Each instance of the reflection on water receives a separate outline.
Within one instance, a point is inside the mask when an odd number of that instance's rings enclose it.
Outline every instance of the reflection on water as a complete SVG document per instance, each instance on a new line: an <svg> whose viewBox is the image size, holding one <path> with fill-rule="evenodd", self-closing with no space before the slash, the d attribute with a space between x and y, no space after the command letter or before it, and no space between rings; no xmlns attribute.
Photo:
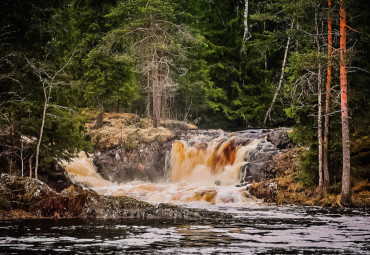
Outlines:
<svg viewBox="0 0 370 255"><path fill-rule="evenodd" d="M4 221L0 222L0 254L8 253L23 254L58 254L62 253L85 254L109 254L124 253L211 254L215 253L248 254L282 253L335 254L343 253L350 254L368 254L370 247L370 223L368 214L355 211L344 213L335 213L312 207L264 207L257 206L248 208L213 207L214 210L224 211L232 213L236 216L234 220L226 222L221 221L209 222L202 221L189 223L175 222L138 222L123 220L42 220Z"/></svg>

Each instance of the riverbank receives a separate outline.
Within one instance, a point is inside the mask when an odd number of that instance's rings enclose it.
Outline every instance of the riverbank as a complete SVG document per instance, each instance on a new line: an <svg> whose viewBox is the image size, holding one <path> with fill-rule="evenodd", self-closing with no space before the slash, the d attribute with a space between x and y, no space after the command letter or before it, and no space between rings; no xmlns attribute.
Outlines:
<svg viewBox="0 0 370 255"><path fill-rule="evenodd" d="M302 183L299 180L299 164L298 155L301 149L297 148L292 148L283 151L272 160L272 163L267 170L270 178L267 180L259 182L253 182L247 189L250 193L259 199L263 199L266 203L272 203L278 205L295 205L310 206L333 207L345 207L341 204L340 185L334 186L331 187L332 192L328 192L324 195L321 194L316 187L304 187ZM346 207L363 208L370 209L370 183L366 180L362 180L360 181L354 181L351 190L351 194L352 202Z"/></svg>
<svg viewBox="0 0 370 255"><path fill-rule="evenodd" d="M90 189L75 184L59 193L53 190L47 185L39 180L26 177L18 177L5 174L0 174L0 219L18 219L41 218L81 218L130 219L185 220L216 219L229 219L231 216L227 214L198 209L191 209L163 203L155 205L124 196L116 197L99 195Z"/></svg>

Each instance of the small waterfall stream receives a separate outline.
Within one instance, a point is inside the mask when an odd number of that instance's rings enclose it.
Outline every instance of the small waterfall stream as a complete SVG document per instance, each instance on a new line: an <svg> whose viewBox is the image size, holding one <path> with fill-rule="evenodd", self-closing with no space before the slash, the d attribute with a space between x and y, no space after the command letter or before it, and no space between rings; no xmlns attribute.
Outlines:
<svg viewBox="0 0 370 255"><path fill-rule="evenodd" d="M195 203L218 204L228 203L237 204L254 202L248 195L244 187L238 184L245 179L247 161L256 150L260 150L259 146L264 138L258 137L244 139L240 139L240 136L225 136L224 132L219 132L218 135L200 134L193 135L182 140L177 140L172 143L172 150L165 153L166 157L164 169L164 180L157 182L151 182L143 180L137 180L119 183L115 183L104 179L97 172L90 158L81 152L78 158L74 158L70 163L65 163L66 170L71 175L73 180L84 184L103 195L128 196L152 203L167 203L184 204Z"/></svg>

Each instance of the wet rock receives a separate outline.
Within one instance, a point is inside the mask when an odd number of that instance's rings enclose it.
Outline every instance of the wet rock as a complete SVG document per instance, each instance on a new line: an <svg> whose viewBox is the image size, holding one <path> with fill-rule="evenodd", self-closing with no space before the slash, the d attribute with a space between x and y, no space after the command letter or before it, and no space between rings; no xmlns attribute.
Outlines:
<svg viewBox="0 0 370 255"><path fill-rule="evenodd" d="M97 199L90 201L87 206L85 216L89 217L106 218L122 218L145 219L157 219L172 220L177 219L184 220L211 219L216 215L221 218L230 220L231 216L223 213L216 213L205 210L193 209L167 204L152 205L152 204L134 199L129 197L114 197L102 196Z"/></svg>
<svg viewBox="0 0 370 255"><path fill-rule="evenodd" d="M162 144L162 143L155 142L150 144L142 144L136 149L131 151L123 148L118 148L106 151L95 153L93 157L93 162L96 167L99 174L104 178L113 182L118 182L131 181L136 179L154 181L161 180L164 178L166 157L171 149L171 143Z"/></svg>
<svg viewBox="0 0 370 255"><path fill-rule="evenodd" d="M247 162L242 168L242 175L244 176L243 180L250 183L253 181L260 181L266 179L266 170L271 162L273 157L278 151L276 147L271 143L265 140L261 140L257 146L251 151L246 155L245 160Z"/></svg>
<svg viewBox="0 0 370 255"><path fill-rule="evenodd" d="M294 143L292 141L288 136L288 132L289 132L292 130L288 128L280 128L270 131L267 135L267 140L273 144L279 149L283 149L292 148L294 147Z"/></svg>
<svg viewBox="0 0 370 255"><path fill-rule="evenodd" d="M53 196L57 193L51 189L44 183L38 180L32 178L24 177L18 177L2 173L0 176L0 209L7 210L12 210L17 209L28 210L31 204L36 203L49 196Z"/></svg>
<svg viewBox="0 0 370 255"><path fill-rule="evenodd" d="M46 184L38 180L30 178L13 176L6 174L1 174L0 179L0 217L10 216L13 214L3 212L17 211L21 210L28 217L55 217L59 218L68 217L95 218L115 218L151 219L192 220L207 219L211 220L216 219L229 219L233 217L224 213L214 212L210 212L206 210L191 209L173 205L165 204L154 205L128 197L122 197L100 196L95 192L83 186L74 185L58 193L49 188Z"/></svg>
<svg viewBox="0 0 370 255"><path fill-rule="evenodd" d="M39 175L39 179L45 183L52 189L58 192L60 192L65 189L69 187L73 184L70 179L69 180L68 174L64 167L55 162L54 165L46 170L40 169Z"/></svg>
<svg viewBox="0 0 370 255"><path fill-rule="evenodd" d="M137 179L142 180L156 181L166 179L166 169L173 141L178 140L186 141L190 145L197 144L201 147L206 148L209 142L214 141L221 143L231 138L235 146L244 146L257 139L261 140L256 148L247 155L245 159L247 163L242 167L242 180L250 182L265 179L267 167L275 154L282 148L290 147L293 145L287 135L289 129L283 128L275 130L269 129L251 129L235 132L226 132L222 130L195 130L193 126L185 122L169 120L162 122L162 126L158 128L153 128L150 119L141 119L137 116L132 114L117 114L106 113L103 117L102 126L97 127L93 124L88 124L91 139L96 142L96 152L93 157L93 162L96 167L98 172L103 178L111 181L120 183Z"/></svg>

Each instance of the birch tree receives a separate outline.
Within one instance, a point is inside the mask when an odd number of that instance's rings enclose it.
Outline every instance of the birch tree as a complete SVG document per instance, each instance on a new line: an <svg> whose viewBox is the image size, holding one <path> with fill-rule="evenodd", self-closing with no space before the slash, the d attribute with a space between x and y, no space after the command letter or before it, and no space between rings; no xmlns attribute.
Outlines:
<svg viewBox="0 0 370 255"><path fill-rule="evenodd" d="M249 4L249 0L245 0L244 13L244 28L243 39L241 51L243 51L245 46L245 44L252 36L249 30L248 23L248 18Z"/></svg>

